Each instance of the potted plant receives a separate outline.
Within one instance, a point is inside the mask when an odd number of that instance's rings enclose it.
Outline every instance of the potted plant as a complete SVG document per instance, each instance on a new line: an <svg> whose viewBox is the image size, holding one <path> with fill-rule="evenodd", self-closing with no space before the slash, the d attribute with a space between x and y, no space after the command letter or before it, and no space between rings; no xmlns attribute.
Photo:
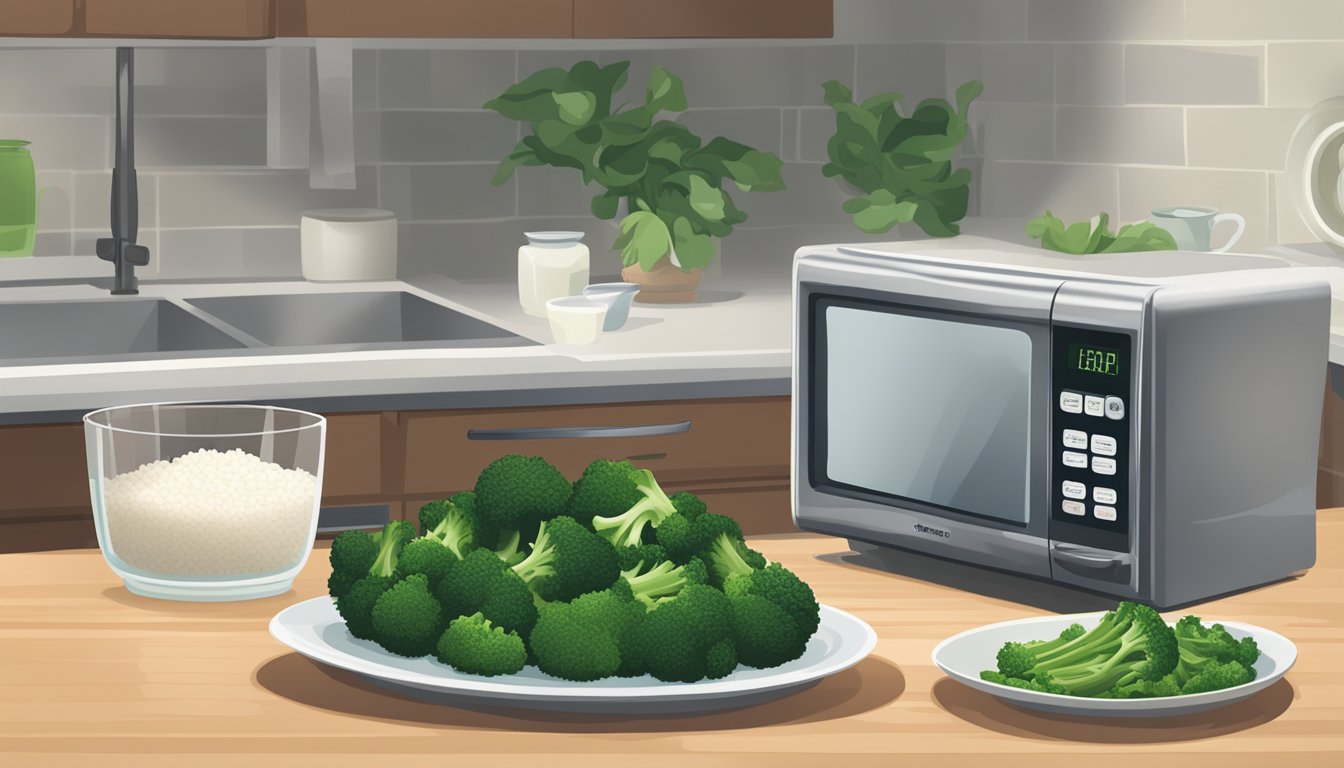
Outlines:
<svg viewBox="0 0 1344 768"><path fill-rule="evenodd" d="M931 237L949 237L960 233L958 223L967 213L971 175L970 169L953 169L952 160L956 149L968 133L967 112L971 102L984 91L980 81L967 81L955 91L956 107L941 98L921 101L907 118L896 108L901 96L896 93L882 93L855 104L851 90L838 80L823 84L826 104L835 111L836 128L827 145L829 161L821 170L826 177L839 177L854 195L841 206L863 232L876 234L885 233L898 224L912 222Z"/></svg>
<svg viewBox="0 0 1344 768"><path fill-rule="evenodd" d="M569 69L549 68L534 73L485 105L503 116L528 123L530 131L500 163L493 182L502 185L517 167L546 165L577 169L586 184L595 182L603 190L592 199L591 210L601 220L620 219L619 234L613 246L621 254L623 279L641 284L638 301L671 302L694 301L702 269L716 256L717 242L747 218L724 187L728 180L744 191L775 191L784 188L779 157L722 137L705 142L682 124L659 118L660 113L685 111L687 103L681 79L660 67L653 67L641 105L615 105L616 95L627 81L629 61L602 66L583 60Z"/></svg>

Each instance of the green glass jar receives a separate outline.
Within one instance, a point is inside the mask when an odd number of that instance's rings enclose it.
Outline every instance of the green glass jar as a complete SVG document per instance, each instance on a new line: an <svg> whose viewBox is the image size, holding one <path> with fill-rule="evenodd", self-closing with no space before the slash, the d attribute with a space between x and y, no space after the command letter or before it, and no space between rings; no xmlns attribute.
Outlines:
<svg viewBox="0 0 1344 768"><path fill-rule="evenodd" d="M37 226L37 199L34 164L28 148L29 140L0 139L0 258L32 256Z"/></svg>

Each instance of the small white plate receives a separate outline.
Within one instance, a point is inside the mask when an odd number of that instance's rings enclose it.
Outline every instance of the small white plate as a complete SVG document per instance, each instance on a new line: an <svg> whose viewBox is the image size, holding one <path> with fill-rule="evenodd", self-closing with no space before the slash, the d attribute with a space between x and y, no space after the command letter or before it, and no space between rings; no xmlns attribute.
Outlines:
<svg viewBox="0 0 1344 768"><path fill-rule="evenodd" d="M551 677L530 666L514 676L490 677L463 674L428 657L411 659L389 653L373 643L351 637L329 597L318 597L290 606L271 619L270 632L277 640L308 658L364 676L372 682L415 696L450 704L615 713L651 712L661 714L722 710L757 704L791 693L858 664L876 646L876 633L863 621L843 611L822 604L820 628L810 640L803 656L778 668L759 670L741 666L726 678L688 683L664 683L647 676L635 678L611 678L590 683L575 683Z"/></svg>
<svg viewBox="0 0 1344 768"><path fill-rule="evenodd" d="M1105 612L1039 617L986 625L957 634L943 641L933 650L933 662L946 674L961 683L1024 708L1060 714L1102 717L1129 717L1172 716L1208 710L1248 698L1282 678L1295 662L1297 654L1296 646L1282 635L1254 625L1228 621L1204 620L1205 624L1221 623L1234 638L1249 636L1255 639L1262 654L1255 665L1256 679L1243 685L1217 691L1179 696L1138 699L1103 699L1079 697L1025 690L985 681L979 677L981 671L996 669L996 654L1005 642L1050 639L1075 622L1089 629L1096 626Z"/></svg>

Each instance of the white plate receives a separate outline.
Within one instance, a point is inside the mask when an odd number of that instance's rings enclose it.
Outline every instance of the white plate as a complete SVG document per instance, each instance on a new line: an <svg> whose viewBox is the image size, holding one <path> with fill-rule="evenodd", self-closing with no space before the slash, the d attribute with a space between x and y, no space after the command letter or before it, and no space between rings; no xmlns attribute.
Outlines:
<svg viewBox="0 0 1344 768"><path fill-rule="evenodd" d="M1141 699L1095 699L1025 690L986 681L979 678L980 671L996 669L996 654L1005 642L1039 640L1055 637L1075 621L1089 630L1096 626L1105 612L1092 613L1041 617L991 624L963 632L943 641L933 650L933 662L947 675L966 685L1025 708L1070 715L1125 717L1171 716L1207 710L1242 700L1266 688L1284 676L1296 660L1296 646L1282 635L1257 626L1237 622L1204 620L1205 624L1221 623L1234 638L1253 636L1262 654L1255 665L1256 679L1243 685L1217 691L1179 696Z"/></svg>
<svg viewBox="0 0 1344 768"><path fill-rule="evenodd" d="M612 678L591 683L573 683L548 676L531 666L512 676L486 677L460 673L430 658L407 659L387 652L374 643L351 637L329 597L323 596L292 605L273 617L269 629L276 639L308 658L362 675L372 682L416 696L456 704L593 712L655 712L661 714L718 710L757 704L809 686L826 677L852 667L866 657L876 645L876 634L868 624L846 612L822 604L820 625L802 657L777 668L761 670L740 667L726 678L687 684L658 682L648 675L636 678Z"/></svg>

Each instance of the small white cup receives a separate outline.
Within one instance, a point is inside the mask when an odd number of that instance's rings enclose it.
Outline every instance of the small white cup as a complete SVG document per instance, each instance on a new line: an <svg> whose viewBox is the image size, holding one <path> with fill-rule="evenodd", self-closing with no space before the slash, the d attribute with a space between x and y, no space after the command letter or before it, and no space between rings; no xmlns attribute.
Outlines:
<svg viewBox="0 0 1344 768"><path fill-rule="evenodd" d="M1229 251L1244 233L1246 222L1241 215L1233 213L1220 214L1217 209L1191 206L1179 206L1155 209L1151 213L1153 222L1167 230L1173 237L1179 250L1220 253ZM1215 249L1211 249L1212 230L1221 222L1231 222L1237 227L1226 243Z"/></svg>
<svg viewBox="0 0 1344 768"><path fill-rule="evenodd" d="M568 345L587 345L596 342L602 330L608 307L606 303L581 296L568 296L548 300L545 305L548 319L556 343Z"/></svg>

